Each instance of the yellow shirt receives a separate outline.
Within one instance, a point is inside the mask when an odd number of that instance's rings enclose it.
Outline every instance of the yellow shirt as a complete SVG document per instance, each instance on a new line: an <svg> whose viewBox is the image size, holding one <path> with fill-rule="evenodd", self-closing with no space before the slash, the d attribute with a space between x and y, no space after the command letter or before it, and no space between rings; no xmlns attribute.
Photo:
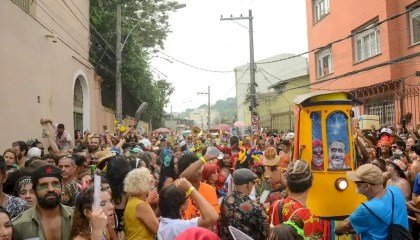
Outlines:
<svg viewBox="0 0 420 240"><path fill-rule="evenodd" d="M145 240L152 240L154 235L150 232L142 222L136 216L136 207L140 204L144 204L148 205L148 203L136 197L134 197L130 196L126 205L124 212L124 220L125 232L126 240L136 240L140 239Z"/></svg>

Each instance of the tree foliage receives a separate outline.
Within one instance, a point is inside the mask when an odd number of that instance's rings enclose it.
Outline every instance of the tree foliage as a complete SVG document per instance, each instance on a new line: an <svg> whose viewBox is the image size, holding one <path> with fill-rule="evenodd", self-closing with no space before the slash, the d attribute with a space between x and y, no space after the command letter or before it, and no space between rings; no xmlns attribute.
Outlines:
<svg viewBox="0 0 420 240"><path fill-rule="evenodd" d="M90 20L93 27L91 31L92 44L90 50L90 58L92 63L95 67L96 73L104 79L102 93L103 105L115 109L115 80L116 56L115 52L116 46L116 14L117 4L121 4L122 8L122 36L121 41L127 40L122 52L122 60L121 71L123 90L123 114L133 116L139 105L143 102L148 102L149 106L142 118L146 121L152 120L152 127L156 128L162 125L161 117L163 116L163 109L168 102L169 97L174 90L170 83L164 80L154 79L150 66L150 59L153 57L154 49L158 47L163 48L163 42L169 32L168 13L174 10L175 2L164 0L90 0ZM131 36L127 37L131 30Z"/></svg>

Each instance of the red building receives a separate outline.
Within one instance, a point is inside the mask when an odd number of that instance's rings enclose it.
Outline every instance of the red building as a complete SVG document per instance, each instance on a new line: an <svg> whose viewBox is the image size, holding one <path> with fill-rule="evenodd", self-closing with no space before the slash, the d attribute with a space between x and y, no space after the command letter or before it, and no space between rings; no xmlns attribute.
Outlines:
<svg viewBox="0 0 420 240"><path fill-rule="evenodd" d="M416 124L420 123L420 79L418 75L420 71L420 0L353 0L343 1L321 0L306 0L309 50L317 49L309 54L311 90L343 90L352 92L355 97L363 101L360 111L361 114L372 114L379 115L382 123L387 124L400 123L403 114L410 112L414 115L412 122Z"/></svg>

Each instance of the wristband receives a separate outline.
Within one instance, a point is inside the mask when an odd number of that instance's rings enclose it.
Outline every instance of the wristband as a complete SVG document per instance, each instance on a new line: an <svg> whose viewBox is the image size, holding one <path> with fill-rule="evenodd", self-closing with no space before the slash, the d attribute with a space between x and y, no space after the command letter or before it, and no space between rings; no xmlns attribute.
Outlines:
<svg viewBox="0 0 420 240"><path fill-rule="evenodd" d="M203 157L200 158L200 159L204 165L206 162L207 162L205 158Z"/></svg>
<svg viewBox="0 0 420 240"><path fill-rule="evenodd" d="M193 186L191 186L186 193L186 197L188 198L192 193L195 189L195 187Z"/></svg>

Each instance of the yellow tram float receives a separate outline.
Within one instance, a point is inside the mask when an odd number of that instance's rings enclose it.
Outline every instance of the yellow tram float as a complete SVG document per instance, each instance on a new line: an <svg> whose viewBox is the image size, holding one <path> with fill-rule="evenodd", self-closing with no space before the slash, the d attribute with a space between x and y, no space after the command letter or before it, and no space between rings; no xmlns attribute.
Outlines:
<svg viewBox="0 0 420 240"><path fill-rule="evenodd" d="M346 177L346 172L354 170L357 168L352 130L352 107L359 102L348 93L344 92L331 92L321 91L297 96L294 102L296 106L295 110L296 118L294 150L294 159L301 159L308 162L314 177L313 185L309 191L307 201L307 205L311 212L320 218L328 220L330 239L355 239L356 236L337 237L334 233L335 224L351 214L359 204L366 200L364 196L356 193L356 185Z"/></svg>

